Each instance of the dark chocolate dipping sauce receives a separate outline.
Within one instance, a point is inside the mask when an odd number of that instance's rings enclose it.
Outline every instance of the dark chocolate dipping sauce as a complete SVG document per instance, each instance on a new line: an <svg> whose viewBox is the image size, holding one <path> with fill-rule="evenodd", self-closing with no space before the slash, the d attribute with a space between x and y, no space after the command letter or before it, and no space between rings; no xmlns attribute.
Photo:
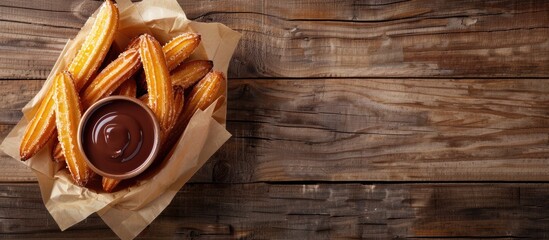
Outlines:
<svg viewBox="0 0 549 240"><path fill-rule="evenodd" d="M154 146L154 123L147 111L136 103L126 100L119 100L105 103L94 110L83 124L82 147L89 161L97 168L107 173L114 174L123 174L131 171L141 166L149 156Z"/></svg>

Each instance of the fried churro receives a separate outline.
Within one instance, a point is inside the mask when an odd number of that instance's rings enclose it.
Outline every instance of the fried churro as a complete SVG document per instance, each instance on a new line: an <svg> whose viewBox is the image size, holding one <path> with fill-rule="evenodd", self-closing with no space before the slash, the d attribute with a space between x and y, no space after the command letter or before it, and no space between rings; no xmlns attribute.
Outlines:
<svg viewBox="0 0 549 240"><path fill-rule="evenodd" d="M138 70L141 65L139 50L134 48L131 48L121 53L119 57L112 62L104 69L100 72L97 76L83 92L82 95L82 104L85 110L100 99L110 95L123 83L129 79Z"/></svg>
<svg viewBox="0 0 549 240"><path fill-rule="evenodd" d="M54 133L55 131L55 113L54 109L55 107L53 97L54 93L54 89L50 87L41 102L36 113L29 123L27 127L20 146L20 155L22 160L26 160L35 155L38 151L44 147Z"/></svg>
<svg viewBox="0 0 549 240"><path fill-rule="evenodd" d="M222 97L223 89L225 82L225 78L222 73L214 71L209 73L195 86L193 88L185 103L183 110L179 115L175 124L169 133L165 140L159 153L159 159L163 159L168 155L172 148L177 142L179 138L183 133L191 118L198 109L204 110L217 99Z"/></svg>
<svg viewBox="0 0 549 240"><path fill-rule="evenodd" d="M118 10L114 4L109 0L107 0L101 7L90 32L77 54L68 67L69 71L74 75L77 92L85 85L88 80L95 72L105 56L113 40L118 24ZM55 131L55 119L53 99L54 88L50 87L41 102L35 115L31 120L26 129L20 145L20 155L22 160L26 160L35 155L38 151L44 147Z"/></svg>
<svg viewBox="0 0 549 240"><path fill-rule="evenodd" d="M76 89L81 89L87 82L101 64L109 49L114 39L114 36L118 27L118 21L119 15L117 7L113 4L111 0L106 0L101 6L89 35L86 38L80 49L68 67L68 71L72 74L75 81Z"/></svg>
<svg viewBox="0 0 549 240"><path fill-rule="evenodd" d="M174 126L179 116L183 110L184 104L184 90L182 87L178 86L173 86L173 95L174 93L173 100L173 106L171 109L171 120L168 129L168 134Z"/></svg>
<svg viewBox="0 0 549 240"><path fill-rule="evenodd" d="M199 45L201 41L200 35L193 33L184 33L176 37L175 37L163 46L162 50L164 54L169 72L173 70L186 59L190 56ZM147 84L143 75L141 78L138 78L138 87L143 90L147 89ZM136 40L134 39L129 45L135 44Z"/></svg>
<svg viewBox="0 0 549 240"><path fill-rule="evenodd" d="M105 177L103 177L102 180L102 186L103 190L110 193L111 192L112 192L121 181L121 180Z"/></svg>
<svg viewBox="0 0 549 240"><path fill-rule="evenodd" d="M222 93L222 89L225 83L225 78L221 72L214 71L207 74L204 78L200 80L197 84L192 90L188 98L187 103L181 117L181 122L176 123L179 124L186 125L190 119L198 109L203 110L216 100Z"/></svg>
<svg viewBox="0 0 549 240"><path fill-rule="evenodd" d="M137 89L136 82L134 78L130 78L121 84L117 91L117 95L121 95L135 98L137 93Z"/></svg>
<svg viewBox="0 0 549 240"><path fill-rule="evenodd" d="M65 158L63 153L62 148L59 142L57 140L56 143L54 145L52 152L52 156L53 160L58 161L56 162L61 162L65 161Z"/></svg>
<svg viewBox="0 0 549 240"><path fill-rule="evenodd" d="M62 73L59 73L56 78L54 84L54 93L56 124L58 132L58 138L69 170L75 182L80 186L84 186L92 175L92 171L88 168L83 155L77 144L78 126L81 116L80 104L77 90L74 84L71 75L67 70Z"/></svg>
<svg viewBox="0 0 549 240"><path fill-rule="evenodd" d="M190 87L205 76L213 67L213 62L206 60L195 60L184 63L180 65L172 71L171 77L172 81L172 84L181 86L185 89Z"/></svg>
<svg viewBox="0 0 549 240"><path fill-rule="evenodd" d="M147 83L148 97L148 105L155 114L156 115L162 129L166 132L169 127L171 118L170 117L170 108L173 101L172 84L169 75L168 70L162 49L158 41L153 37L147 34L141 35L140 48L139 47L140 52Z"/></svg>
<svg viewBox="0 0 549 240"><path fill-rule="evenodd" d="M162 49L166 57L167 65L170 71L177 67L179 64L189 57L198 46L201 40L200 35L193 33L184 33L174 38L164 45Z"/></svg>

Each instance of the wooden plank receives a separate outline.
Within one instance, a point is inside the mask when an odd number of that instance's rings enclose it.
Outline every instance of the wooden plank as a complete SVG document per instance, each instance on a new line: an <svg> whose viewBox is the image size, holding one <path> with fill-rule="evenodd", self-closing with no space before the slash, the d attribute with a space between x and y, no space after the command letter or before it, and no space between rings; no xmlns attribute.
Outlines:
<svg viewBox="0 0 549 240"><path fill-rule="evenodd" d="M525 5L534 4L544 9L548 3L529 1L499 0L482 3L471 1L450 2L442 0L409 0L405 1L399 0L367 0L357 1L335 0L289 0L279 1L255 0L252 4L245 0L220 0L215 2L205 1L190 1L178 0L188 18L193 19L205 18L216 13L223 12L236 14L245 13L260 13L286 19L299 20L321 20L367 22L388 21L419 16L423 17L438 18L450 15L467 15L472 13L487 14L512 14L519 13L531 7Z"/></svg>
<svg viewBox="0 0 549 240"><path fill-rule="evenodd" d="M217 185L213 184L191 184L184 187L168 207L137 239L173 238L182 239L198 238L205 239L318 239L351 238L383 239L394 238L542 238L548 235L549 213L547 207L549 196L548 184L336 184L256 184ZM55 238L116 238L109 228L95 215L61 233L41 202L38 186L31 184L2 184L0 188L0 217L2 238L48 239Z"/></svg>
<svg viewBox="0 0 549 240"><path fill-rule="evenodd" d="M249 12L265 14L293 20L323 20L369 22L396 20L406 17L422 16L435 18L448 16L448 14L465 15L472 12L484 14L501 14L508 13L513 14L522 12L526 9L531 9L533 4L542 8L547 7L546 2L506 0L493 0L487 3L480 3L470 0L459 2L449 2L442 0L409 0L405 1L397 0L366 0L357 2L342 0L291 0L277 1L255 0L251 2L246 0L221 0L214 2L201 0L195 1L177 0L189 19L199 19L216 13L223 12L236 14ZM12 0L4 0L2 6L18 9L27 9L35 11L39 15L45 12L58 12L71 14L78 18L85 19L90 16L103 0L75 0L68 4L62 1L39 1L31 2ZM450 8L443 11L434 11L446 8ZM22 18L24 22L30 18ZM38 16L28 16L37 18ZM44 15L42 18L48 17Z"/></svg>
<svg viewBox="0 0 549 240"><path fill-rule="evenodd" d="M549 77L549 27L549 4L545 1L525 1L462 2L436 1L376 1L360 3L348 1L304 1L259 1L255 4L234 3L225 1L212 3L205 1L181 1L184 9L190 9L189 16L205 22L221 22L242 33L243 37L230 66L230 78L283 77L518 77ZM78 1L73 4L66 4L61 1L6 1L0 8L0 79L45 79L67 38L71 38L100 2Z"/></svg>
<svg viewBox="0 0 549 240"><path fill-rule="evenodd" d="M311 181L540 181L547 181L549 168L549 110L545 107L549 102L549 82L545 79L461 80L439 79L359 79L257 80L229 80L228 130L234 135L198 173L192 181L203 182ZM15 113L39 88L43 81L3 81L0 94L10 96L0 99L0 119L9 124L17 123L21 115ZM0 173L0 181L24 181L34 179L27 170L19 170L8 178ZM22 167L10 161L1 161L3 168L13 171ZM11 94L24 87L23 94Z"/></svg>
<svg viewBox="0 0 549 240"><path fill-rule="evenodd" d="M527 10L523 13L509 13L510 9L486 14L475 12L478 6L471 4L468 12L454 15L451 7L415 9L417 15L404 16L386 21L382 18L364 22L348 21L329 21L287 20L284 15L280 16L263 15L254 12L234 14L226 13L206 14L203 21L221 22L242 33L243 37L230 65L231 77L295 77L299 78L310 77L485 77L544 77L548 75L547 68L549 61L545 52L549 49L549 29L545 27L549 24L549 11L538 12L533 9ZM421 14L432 11L441 17L426 17ZM398 5L394 5L393 11L397 11Z"/></svg>
<svg viewBox="0 0 549 240"><path fill-rule="evenodd" d="M215 157L221 176L212 173L214 180L226 182L317 180L326 181L366 180L385 181L405 180L458 181L500 180L507 181L547 181L549 149L548 145L549 127L549 112L546 107L548 102L549 81L539 79L476 80L412 79L316 79L312 80L234 80L229 82L228 129L234 136Z"/></svg>
<svg viewBox="0 0 549 240"><path fill-rule="evenodd" d="M0 99L0 124L15 125L19 120L23 116L21 110L38 92L42 87L44 80L11 80L7 81L2 79L0 82L0 96L2 96Z"/></svg>
<svg viewBox="0 0 549 240"><path fill-rule="evenodd" d="M42 80L14 80L12 81L0 81L0 109L0 142L2 142L17 122L21 119L22 115L21 109L33 98L40 89L44 81ZM37 181L31 170L24 165L8 156L2 151L0 151L0 163L1 171L0 182L22 182Z"/></svg>
<svg viewBox="0 0 549 240"><path fill-rule="evenodd" d="M7 155L2 151L0 151L0 167L2 168L0 171L0 182L33 182L37 180L34 174L27 166L21 163ZM2 142L7 135L12 129L14 125L0 125L0 142Z"/></svg>

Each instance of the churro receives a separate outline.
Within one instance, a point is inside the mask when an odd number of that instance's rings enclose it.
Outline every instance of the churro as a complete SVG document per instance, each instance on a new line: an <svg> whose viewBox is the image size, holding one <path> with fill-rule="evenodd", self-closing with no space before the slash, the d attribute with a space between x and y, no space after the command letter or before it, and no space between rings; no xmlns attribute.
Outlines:
<svg viewBox="0 0 549 240"><path fill-rule="evenodd" d="M147 83L147 88L149 97L148 100L148 105L155 114L156 115L162 129L166 132L170 124L170 108L172 105L173 99L172 86L162 49L158 41L153 37L147 34L141 35L140 48L139 48Z"/></svg>
<svg viewBox="0 0 549 240"><path fill-rule="evenodd" d="M117 95L121 95L131 97L136 97L137 91L136 82L134 78L130 78L121 84L117 91Z"/></svg>
<svg viewBox="0 0 549 240"><path fill-rule="evenodd" d="M65 161L65 158L63 153L62 148L59 142L57 140L56 143L54 145L52 152L52 156L53 160L58 161L56 162L61 162Z"/></svg>
<svg viewBox="0 0 549 240"><path fill-rule="evenodd" d="M97 76L83 92L82 95L82 104L85 110L94 103L103 98L112 94L121 84L129 79L138 70L141 65L139 50L134 48L131 48L121 53L119 57L112 62L104 69L100 72Z"/></svg>
<svg viewBox="0 0 549 240"><path fill-rule="evenodd" d="M69 170L74 180L79 186L85 186L92 173L85 162L83 154L77 144L78 126L81 116L80 104L77 91L69 72L65 71L57 75L54 84L54 88L55 92L54 96L56 117L56 124L58 132L58 138Z"/></svg>
<svg viewBox="0 0 549 240"><path fill-rule="evenodd" d="M172 148L177 142L179 138L183 133L187 125L191 118L198 109L204 110L218 98L222 98L223 88L225 83L225 79L222 73L214 71L209 73L194 86L189 96L185 101L183 112L180 113L175 124L164 141L158 159L163 159L168 155Z"/></svg>
<svg viewBox="0 0 549 240"><path fill-rule="evenodd" d="M181 122L176 123L179 124L186 125L190 119L198 109L203 110L216 100L217 98L221 96L223 85L225 82L225 78L221 72L214 71L209 73L201 80L197 84L192 90L188 98L187 103L181 117Z"/></svg>
<svg viewBox="0 0 549 240"><path fill-rule="evenodd" d="M118 21L119 15L117 7L113 4L111 0L106 0L101 6L89 35L86 38L80 49L68 67L68 71L72 74L75 81L76 89L81 89L87 82L101 64L109 49L114 39L114 36L118 27Z"/></svg>
<svg viewBox="0 0 549 240"><path fill-rule="evenodd" d="M107 0L101 7L90 32L80 49L68 67L69 71L74 75L77 92L82 88L98 68L112 43L118 24L118 10L114 4L109 0ZM36 113L26 128L20 147L20 155L22 160L26 160L34 155L45 146L48 141L53 135L55 131L55 119L53 99L53 87L50 87L41 102Z"/></svg>
<svg viewBox="0 0 549 240"><path fill-rule="evenodd" d="M121 180L105 177L103 177L102 180L102 187L104 191L109 192L109 193L113 191L116 186L121 182Z"/></svg>
<svg viewBox="0 0 549 240"><path fill-rule="evenodd" d="M20 155L22 160L26 160L34 155L43 147L44 147L54 133L55 129L55 117L54 106L55 108L53 97L54 93L54 89L50 87L41 102L36 113L29 123L27 127L20 146Z"/></svg>
<svg viewBox="0 0 549 240"><path fill-rule="evenodd" d="M213 62L206 60L193 60L195 61L190 61L182 64L173 70L171 74L172 84L181 86L185 89L188 88L204 77L213 67Z"/></svg>
<svg viewBox="0 0 549 240"><path fill-rule="evenodd" d="M168 70L171 71L173 70L193 53L200 43L201 39L200 35L193 33L184 33L174 38L164 45L162 48L167 64ZM147 89L147 84L143 75L138 80L138 86L142 91ZM130 46L135 44L139 41L135 39L130 42Z"/></svg>
<svg viewBox="0 0 549 240"><path fill-rule="evenodd" d="M189 57L198 46L201 40L200 35L193 33L184 33L174 38L164 45L162 49L166 57L167 66L170 71L177 67L179 64Z"/></svg>
<svg viewBox="0 0 549 240"><path fill-rule="evenodd" d="M168 130L169 133L176 123L177 120L183 109L184 105L184 89L180 86L173 86L173 91L174 97L172 110L171 121Z"/></svg>

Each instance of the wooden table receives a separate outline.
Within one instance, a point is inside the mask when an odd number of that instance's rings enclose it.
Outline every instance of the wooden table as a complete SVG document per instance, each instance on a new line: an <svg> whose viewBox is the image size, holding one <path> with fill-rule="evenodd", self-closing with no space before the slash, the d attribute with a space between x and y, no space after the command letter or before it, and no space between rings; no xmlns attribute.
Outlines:
<svg viewBox="0 0 549 240"><path fill-rule="evenodd" d="M367 1L308 0L264 1L182 1L181 5L191 19L206 22L221 22L244 34L229 69L228 130L234 135L179 193L167 209L141 234L139 238L261 239L396 238L549 238L549 43L549 1L399 1L395 0ZM87 0L72 1L52 0L27 1L3 0L0 4L0 139L4 138L22 116L20 110L40 88L67 39L73 37L100 2ZM0 155L0 238L117 238L96 214L65 232L60 231L44 207L33 174L15 160Z"/></svg>

